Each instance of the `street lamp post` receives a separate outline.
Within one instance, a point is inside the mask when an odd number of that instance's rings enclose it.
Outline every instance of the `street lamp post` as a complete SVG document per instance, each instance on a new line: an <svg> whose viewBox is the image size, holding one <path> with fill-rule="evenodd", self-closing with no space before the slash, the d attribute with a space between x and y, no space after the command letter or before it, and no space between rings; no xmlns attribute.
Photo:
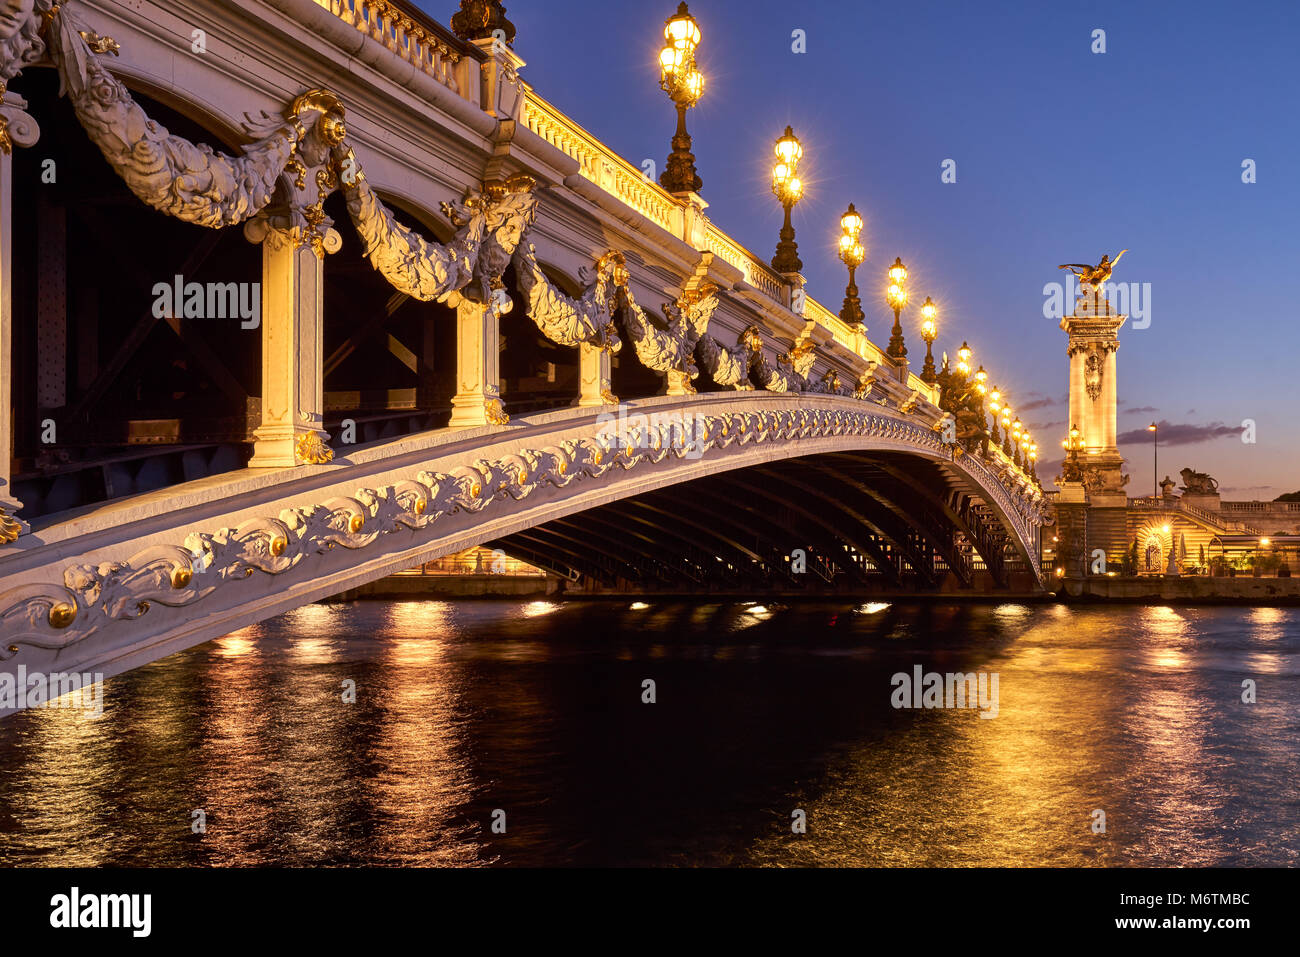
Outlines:
<svg viewBox="0 0 1300 957"><path fill-rule="evenodd" d="M921 330L922 337L926 345L926 357L921 376L922 380L928 384L933 384L937 378L932 353L932 346L937 336L937 307L928 295L921 308L923 318Z"/></svg>
<svg viewBox="0 0 1300 957"><path fill-rule="evenodd" d="M784 221L772 266L778 273L787 274L800 272L803 265L797 254L794 229L791 222L791 210L802 196L802 184L797 174L798 163L802 156L802 146L788 125L785 132L776 142L774 151L776 159L773 169L772 191L784 207Z"/></svg>
<svg viewBox="0 0 1300 957"><path fill-rule="evenodd" d="M857 213L854 204L850 203L848 209L841 219L842 234L839 240L839 256L848 268L849 278L840 317L849 325L862 325L865 318L861 305L858 288L855 281L855 270L865 261L865 249L860 240L863 223L862 217ZM861 332L866 331L864 325Z"/></svg>
<svg viewBox="0 0 1300 957"><path fill-rule="evenodd" d="M1082 467L1078 464L1078 454L1083 445L1083 439L1077 425L1072 425L1066 439L1062 441L1062 447L1066 450L1067 454L1062 467L1063 474L1062 478L1066 481L1082 481L1083 477Z"/></svg>
<svg viewBox="0 0 1300 957"><path fill-rule="evenodd" d="M1153 435L1153 498L1159 499L1158 472L1158 427L1157 423L1153 421L1147 428Z"/></svg>
<svg viewBox="0 0 1300 957"><path fill-rule="evenodd" d="M973 354L967 342L964 340L962 345L957 352L958 360L956 368L959 373L963 376L967 376L971 373L970 360Z"/></svg>
<svg viewBox="0 0 1300 957"><path fill-rule="evenodd" d="M888 347L886 352L892 359L904 359L907 355L901 323L901 312L909 300L906 288L907 271L899 256L888 270L887 274L889 281L886 294L887 301L894 312L894 322Z"/></svg>
<svg viewBox="0 0 1300 957"><path fill-rule="evenodd" d="M686 2L681 2L675 15L666 21L664 31L665 45L660 54L661 76L660 85L676 105L678 119L676 132L672 139L672 151L660 179L661 185L671 193L698 192L703 186L695 167L695 158L691 150L692 140L686 129L686 111L697 103L703 94L704 78L696 67L695 54L701 35L696 20L689 14Z"/></svg>
<svg viewBox="0 0 1300 957"><path fill-rule="evenodd" d="M1002 402L1003 396L1000 389L995 385L990 392L990 404L991 420L990 441L995 446L999 445L1000 441L1000 436L998 428L998 423Z"/></svg>

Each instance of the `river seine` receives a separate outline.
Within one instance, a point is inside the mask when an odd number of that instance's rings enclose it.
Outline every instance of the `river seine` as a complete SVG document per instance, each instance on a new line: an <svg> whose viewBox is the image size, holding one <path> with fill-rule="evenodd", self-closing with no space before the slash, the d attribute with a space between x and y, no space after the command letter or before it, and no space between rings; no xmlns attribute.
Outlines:
<svg viewBox="0 0 1300 957"><path fill-rule="evenodd" d="M1300 865L1300 610L1275 608L1067 607L1052 605L758 604L627 599L619 601L372 601L312 605L107 681L99 718L68 709L29 710L0 721L0 863L12 865L932 865ZM920 688L899 693L899 677L996 674L996 707L905 707L922 701Z"/></svg>

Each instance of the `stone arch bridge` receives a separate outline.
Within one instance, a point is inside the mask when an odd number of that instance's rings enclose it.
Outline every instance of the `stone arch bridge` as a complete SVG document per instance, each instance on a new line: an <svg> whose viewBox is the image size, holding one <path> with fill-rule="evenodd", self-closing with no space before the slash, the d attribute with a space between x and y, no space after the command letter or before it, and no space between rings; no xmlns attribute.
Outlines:
<svg viewBox="0 0 1300 957"><path fill-rule="evenodd" d="M802 276L776 273L708 220L698 194L668 194L541 98L520 78L524 63L512 47L446 29L411 6L375 0L231 0L187 3L35 0L31 12L0 22L0 403L0 670L120 672L273 615L470 545L491 543L582 586L828 588L903 592L1041 589L1040 534L1046 507L1037 482L999 449L960 439L938 390L806 293Z"/></svg>

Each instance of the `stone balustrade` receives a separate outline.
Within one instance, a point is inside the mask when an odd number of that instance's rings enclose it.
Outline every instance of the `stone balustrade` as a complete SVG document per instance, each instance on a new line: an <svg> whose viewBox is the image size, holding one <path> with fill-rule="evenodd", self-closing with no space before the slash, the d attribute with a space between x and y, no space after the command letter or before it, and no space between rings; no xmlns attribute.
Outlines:
<svg viewBox="0 0 1300 957"><path fill-rule="evenodd" d="M447 41L439 36L435 24L416 9L402 6L389 0L314 0L318 4L382 44L396 55L413 64L429 76L468 99L475 99L479 92L475 89L462 90L454 71L462 56Z"/></svg>
<svg viewBox="0 0 1300 957"><path fill-rule="evenodd" d="M607 148L595 138L529 89L524 101L523 122L528 129L579 163L582 176L667 231L679 237L683 234L683 209L676 199L647 177L642 170Z"/></svg>

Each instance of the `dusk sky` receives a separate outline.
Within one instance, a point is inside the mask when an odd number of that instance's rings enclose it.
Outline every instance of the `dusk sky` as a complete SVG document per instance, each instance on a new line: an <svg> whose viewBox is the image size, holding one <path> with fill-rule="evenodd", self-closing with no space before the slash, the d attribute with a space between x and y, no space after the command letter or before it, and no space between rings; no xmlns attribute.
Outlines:
<svg viewBox="0 0 1300 957"><path fill-rule="evenodd" d="M936 356L967 341L1048 452L1039 472L1046 482L1056 475L1066 423L1067 365L1064 331L1043 315L1045 283L1065 281L1058 263L1089 262L1129 249L1113 279L1150 285L1149 328L1120 330L1119 374L1121 450L1129 460L1130 495L1150 494L1153 468L1147 423L1162 422L1160 477L1188 466L1217 476L1228 499L1268 499L1300 488L1300 452L1293 418L1300 403L1296 217L1300 209L1300 88L1295 49L1300 37L1300 4L1290 0L1212 2L802 2L704 0L690 5L703 33L699 59L707 78L705 97L687 116L712 221L766 261L774 252L782 212L769 187L772 143L789 123L803 142L806 194L793 216L810 294L838 313L847 275L835 252L839 217L851 200L863 215L868 259L858 274L871 339L884 346L893 320L883 301L883 273L897 255L908 265L913 304L930 295L942 309ZM527 79L538 92L636 165L651 157L662 171L674 125L673 106L657 85L662 26L676 2L599 4L589 0L518 0L507 5ZM905 329L917 372L924 354L916 308L904 312ZM423 7L445 24L457 5L451 0L422 0ZM941 183L941 163L956 160L957 183ZM806 31L807 53L790 50L795 29ZM1245 419L1256 422L1256 444L1240 440ZM1255 160L1257 183L1241 181L1245 159ZM1106 53L1092 53L1095 29L1105 30Z"/></svg>

